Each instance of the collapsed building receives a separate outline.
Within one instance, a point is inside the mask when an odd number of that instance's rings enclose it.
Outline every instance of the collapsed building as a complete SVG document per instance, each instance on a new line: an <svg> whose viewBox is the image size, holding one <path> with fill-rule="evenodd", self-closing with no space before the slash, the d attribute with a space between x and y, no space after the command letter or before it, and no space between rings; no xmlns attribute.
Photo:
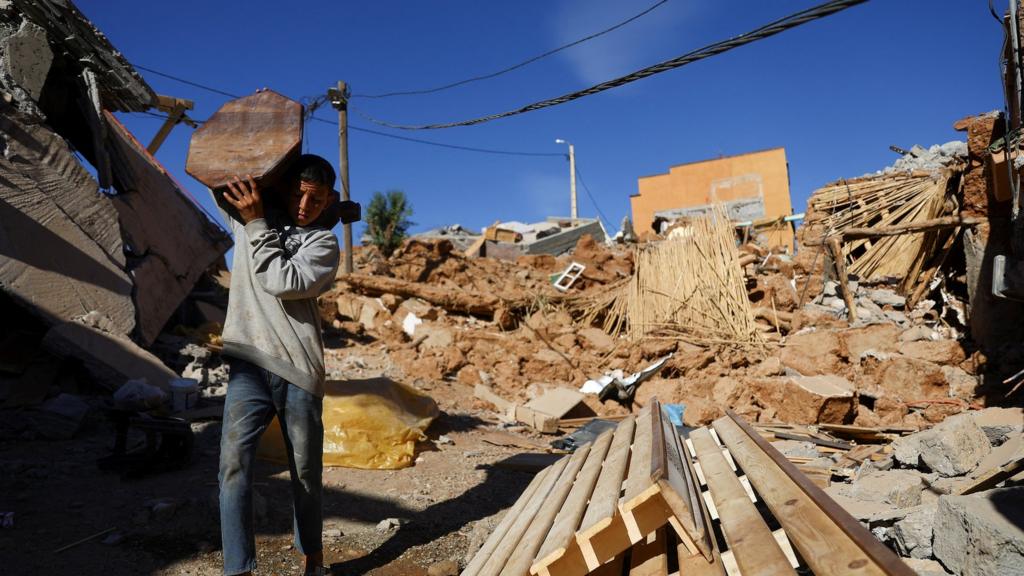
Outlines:
<svg viewBox="0 0 1024 576"><path fill-rule="evenodd" d="M30 404L47 397L59 362L50 358L71 358L103 386L114 391L125 379L147 377L152 385L164 387L175 374L146 351L210 267L220 265L232 242L225 232L203 212L153 156L116 118L113 112L142 112L159 106L161 100L132 67L70 2L16 2L0 5L0 121L4 126L0 138L0 275L5 316L25 311L37 322L10 327L5 342L18 341L21 362L6 371L4 401L7 405Z"/></svg>

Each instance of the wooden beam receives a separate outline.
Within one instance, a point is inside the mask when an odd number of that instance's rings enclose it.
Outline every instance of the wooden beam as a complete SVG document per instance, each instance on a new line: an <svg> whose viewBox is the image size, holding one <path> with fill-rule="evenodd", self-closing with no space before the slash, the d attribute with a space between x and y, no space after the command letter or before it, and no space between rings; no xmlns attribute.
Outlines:
<svg viewBox="0 0 1024 576"><path fill-rule="evenodd" d="M727 416L714 421L714 428L761 497L785 530L802 557L816 574L886 574L890 576L911 576L915 573L855 519L797 469L734 412L727 410Z"/></svg>
<svg viewBox="0 0 1024 576"><path fill-rule="evenodd" d="M583 576L589 572L585 561L574 536L576 530L579 526L597 482L603 463L613 439L613 431L608 431L598 437L593 444L587 459L578 475L575 483L538 552L536 561L530 568L531 573L540 576Z"/></svg>
<svg viewBox="0 0 1024 576"><path fill-rule="evenodd" d="M845 259L839 239L835 237L828 238L827 246L834 260L837 277L838 286L847 308L849 324L857 321L856 307L856 303L850 290Z"/></svg>
<svg viewBox="0 0 1024 576"><path fill-rule="evenodd" d="M707 428L701 428L690 432L690 438L696 450L709 490L722 523L722 530L742 573L749 576L783 574L794 574L789 561L776 542L775 538L722 454L721 449L711 436Z"/></svg>
<svg viewBox="0 0 1024 576"><path fill-rule="evenodd" d="M627 469L636 421L631 415L616 428L613 439L586 512L576 535L577 540L589 570L595 570L630 547L631 543L617 506Z"/></svg>

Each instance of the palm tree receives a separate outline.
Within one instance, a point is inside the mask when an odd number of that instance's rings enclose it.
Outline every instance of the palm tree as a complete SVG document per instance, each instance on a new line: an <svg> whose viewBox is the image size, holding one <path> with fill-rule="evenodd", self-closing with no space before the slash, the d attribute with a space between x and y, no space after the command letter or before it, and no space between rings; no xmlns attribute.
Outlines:
<svg viewBox="0 0 1024 576"><path fill-rule="evenodd" d="M414 223L407 219L414 213L403 191L399 190L390 190L385 193L375 191L366 211L367 233L370 237L372 243L386 256L390 256L400 245L407 236L407 231Z"/></svg>

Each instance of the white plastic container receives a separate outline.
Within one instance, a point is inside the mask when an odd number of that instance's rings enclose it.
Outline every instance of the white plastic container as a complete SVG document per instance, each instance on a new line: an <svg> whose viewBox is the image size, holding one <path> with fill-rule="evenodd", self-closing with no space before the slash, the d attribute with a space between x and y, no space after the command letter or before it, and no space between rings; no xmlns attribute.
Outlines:
<svg viewBox="0 0 1024 576"><path fill-rule="evenodd" d="M197 404L199 395L198 388L199 383L196 379L188 378L178 378L171 380L170 385L172 404L172 410L175 412L180 412L191 409Z"/></svg>

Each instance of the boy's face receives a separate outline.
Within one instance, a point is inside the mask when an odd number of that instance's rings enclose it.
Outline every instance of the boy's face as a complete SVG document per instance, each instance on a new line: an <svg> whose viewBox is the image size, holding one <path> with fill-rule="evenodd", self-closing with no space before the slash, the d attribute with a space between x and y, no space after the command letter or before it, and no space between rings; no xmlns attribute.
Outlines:
<svg viewBox="0 0 1024 576"><path fill-rule="evenodd" d="M289 187L287 200L288 212L293 222L299 226L307 226L316 220L327 206L332 198L330 188L326 185L308 181L300 180Z"/></svg>

